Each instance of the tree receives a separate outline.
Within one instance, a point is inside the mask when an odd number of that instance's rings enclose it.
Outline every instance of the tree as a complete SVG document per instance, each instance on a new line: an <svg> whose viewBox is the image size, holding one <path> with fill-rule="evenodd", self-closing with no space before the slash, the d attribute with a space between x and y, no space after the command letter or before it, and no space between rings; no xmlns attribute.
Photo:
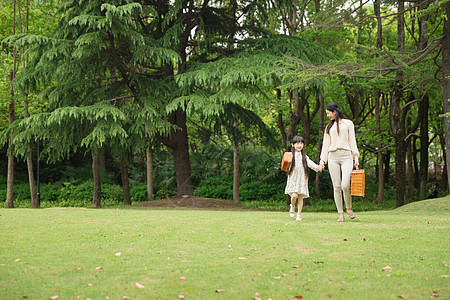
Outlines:
<svg viewBox="0 0 450 300"><path fill-rule="evenodd" d="M130 3L117 6L98 2L88 2L68 1L62 11L66 13L62 18L52 38L33 35L23 35L10 38L9 42L18 47L29 47L34 57L20 75L18 86L36 90L43 88L40 97L49 97L49 109L65 108L71 109L77 106L88 106L98 102L108 101L119 105L133 99L142 107L149 106L152 113L147 119L156 128L164 134L170 128L164 120L164 111L156 101L162 94L169 95L167 84L158 80L165 78L160 66L169 61L166 68L177 61L178 55L173 51L161 47L162 41L156 41L152 36L146 35L140 24L133 21L141 19L138 14L144 10L139 3ZM93 205L98 208L100 204L99 160L100 149L104 141L99 134L89 149L93 156L93 173L95 185ZM103 125L100 115L93 119L100 122L94 128ZM159 84L163 87L153 88Z"/></svg>
<svg viewBox="0 0 450 300"><path fill-rule="evenodd" d="M442 40L442 79L443 101L444 112L445 140L445 153L447 169L447 174L450 174L450 108L450 2L448 1L444 3L445 14L443 30L444 36ZM448 187L450 187L450 176L448 176Z"/></svg>

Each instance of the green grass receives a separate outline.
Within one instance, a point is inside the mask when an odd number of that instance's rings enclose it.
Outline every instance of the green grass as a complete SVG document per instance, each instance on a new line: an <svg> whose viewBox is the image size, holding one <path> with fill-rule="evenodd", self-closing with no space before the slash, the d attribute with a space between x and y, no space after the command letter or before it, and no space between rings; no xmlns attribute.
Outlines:
<svg viewBox="0 0 450 300"><path fill-rule="evenodd" d="M305 212L301 223L291 219L287 212L265 211L227 211L144 209L96 209L74 208L22 209L0 209L0 299L45 299L58 295L60 299L124 299L178 299L179 294L188 299L253 299L257 294L262 299L294 299L297 295L307 299L397 299L402 296L408 299L428 299L436 292L440 299L450 299L450 249L449 237L450 197L418 202L390 211L357 212L357 221L336 222L337 213L321 213ZM136 283L145 287L137 288ZM382 270L389 265L390 270Z"/></svg>

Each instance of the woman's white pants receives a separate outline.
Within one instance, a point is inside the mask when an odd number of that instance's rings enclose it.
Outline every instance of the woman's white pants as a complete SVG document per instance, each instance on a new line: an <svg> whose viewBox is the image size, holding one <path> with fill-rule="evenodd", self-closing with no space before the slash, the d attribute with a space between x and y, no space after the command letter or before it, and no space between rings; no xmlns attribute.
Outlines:
<svg viewBox="0 0 450 300"><path fill-rule="evenodd" d="M353 159L352 152L348 150L336 150L338 151L329 152L328 159L328 166L334 190L334 198L338 213L343 213L343 207L342 194L344 195L344 199L347 210L352 208L352 199L350 191L350 184L351 172L353 168Z"/></svg>

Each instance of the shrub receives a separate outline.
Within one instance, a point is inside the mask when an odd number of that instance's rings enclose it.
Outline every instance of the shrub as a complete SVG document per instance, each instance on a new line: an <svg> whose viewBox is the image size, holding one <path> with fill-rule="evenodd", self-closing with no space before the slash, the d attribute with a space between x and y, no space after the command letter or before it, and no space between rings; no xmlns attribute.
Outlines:
<svg viewBox="0 0 450 300"><path fill-rule="evenodd" d="M195 196L232 200L233 198L233 179L231 175L221 175L219 176L211 177L207 179L201 181L195 190L194 193Z"/></svg>
<svg viewBox="0 0 450 300"><path fill-rule="evenodd" d="M130 197L132 202L140 202L147 201L147 184L145 183L139 183L134 186L130 188Z"/></svg>

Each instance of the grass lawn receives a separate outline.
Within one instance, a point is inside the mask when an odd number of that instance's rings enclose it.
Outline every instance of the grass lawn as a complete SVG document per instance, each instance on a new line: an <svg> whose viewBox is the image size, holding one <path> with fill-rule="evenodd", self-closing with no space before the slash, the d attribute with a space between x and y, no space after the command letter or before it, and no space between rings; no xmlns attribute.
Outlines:
<svg viewBox="0 0 450 300"><path fill-rule="evenodd" d="M91 209L76 208L22 209L0 209L0 299L180 299L323 299L431 299L450 299L450 197L421 201L391 211L359 212L356 207L357 221L336 222L337 213L322 213L304 212L302 222L291 219L287 212L261 211L227 211L172 209Z"/></svg>

